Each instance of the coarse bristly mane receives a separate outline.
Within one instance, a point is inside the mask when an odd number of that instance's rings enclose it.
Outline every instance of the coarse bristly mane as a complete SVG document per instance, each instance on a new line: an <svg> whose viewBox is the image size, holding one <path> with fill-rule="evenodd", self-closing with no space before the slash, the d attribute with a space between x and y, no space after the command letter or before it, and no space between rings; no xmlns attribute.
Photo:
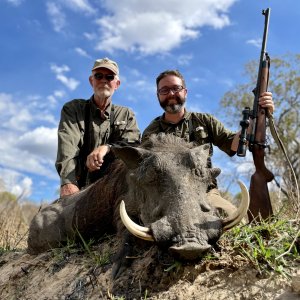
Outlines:
<svg viewBox="0 0 300 300"><path fill-rule="evenodd" d="M141 144L141 147L147 149L158 149L161 151L168 151L172 150L170 148L176 147L178 149L179 146L182 150L185 149L190 149L194 147L195 147L195 143L191 143L187 142L182 138L178 137L173 134L157 133L159 134L154 134L150 135L148 139Z"/></svg>

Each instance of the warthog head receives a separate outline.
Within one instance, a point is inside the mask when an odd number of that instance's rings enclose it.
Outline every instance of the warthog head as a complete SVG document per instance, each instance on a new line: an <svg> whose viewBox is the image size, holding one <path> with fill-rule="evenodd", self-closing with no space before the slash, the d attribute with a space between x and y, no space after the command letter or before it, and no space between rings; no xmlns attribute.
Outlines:
<svg viewBox="0 0 300 300"><path fill-rule="evenodd" d="M156 242L160 245L167 246L173 255L186 259L194 259L199 257L213 245L220 237L223 231L236 225L246 214L249 204L249 198L247 190L244 185L240 183L243 199L239 208L228 212L228 216L224 219L220 218L218 211L209 201L207 197L207 188L212 179L219 175L221 169L213 168L207 168L207 160L209 153L209 147L205 146L195 147L172 135L160 135L151 138L149 142L141 148L122 147L114 149L116 155L122 159L129 169L127 176L128 192L125 199L120 204L120 213L122 221L130 232L140 238ZM140 220L140 224L133 222L128 214L136 220Z"/></svg>

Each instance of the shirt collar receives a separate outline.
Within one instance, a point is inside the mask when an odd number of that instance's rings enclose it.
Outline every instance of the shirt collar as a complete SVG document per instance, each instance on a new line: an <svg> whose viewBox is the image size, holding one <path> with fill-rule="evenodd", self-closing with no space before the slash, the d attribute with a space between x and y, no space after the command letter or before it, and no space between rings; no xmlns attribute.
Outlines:
<svg viewBox="0 0 300 300"><path fill-rule="evenodd" d="M91 96L90 100L91 104L91 108L92 114L94 117L99 117L100 115L101 119L108 120L111 112L112 103L110 102L108 106L106 108L102 114L99 108L94 102L94 96Z"/></svg>
<svg viewBox="0 0 300 300"><path fill-rule="evenodd" d="M166 125L176 125L181 123L189 119L191 114L191 112L189 112L185 109L187 108L184 108L184 113L183 117L177 124L173 124L166 121L165 122L165 118L164 120L165 112L160 118L160 122Z"/></svg>

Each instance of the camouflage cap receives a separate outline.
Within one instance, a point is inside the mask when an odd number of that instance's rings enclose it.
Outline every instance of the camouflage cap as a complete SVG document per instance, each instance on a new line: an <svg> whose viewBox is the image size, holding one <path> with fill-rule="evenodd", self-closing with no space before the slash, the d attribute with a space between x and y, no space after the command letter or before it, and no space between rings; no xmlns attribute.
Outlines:
<svg viewBox="0 0 300 300"><path fill-rule="evenodd" d="M98 68L105 68L111 70L115 75L119 75L119 69L117 63L113 61L108 58L105 58L101 59L97 59L94 63L92 70L92 71Z"/></svg>

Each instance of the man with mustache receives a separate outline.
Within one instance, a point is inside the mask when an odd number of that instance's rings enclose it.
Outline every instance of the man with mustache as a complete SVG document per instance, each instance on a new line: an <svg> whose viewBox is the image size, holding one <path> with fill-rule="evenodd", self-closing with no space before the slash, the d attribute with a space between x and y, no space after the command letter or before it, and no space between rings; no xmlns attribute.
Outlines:
<svg viewBox="0 0 300 300"><path fill-rule="evenodd" d="M56 164L56 168L61 179L60 196L63 197L77 192L82 188L100 178L103 174L114 157L110 150L110 144L123 143L136 146L140 141L140 133L134 113L129 108L112 104L112 97L114 93L120 86L119 71L117 63L107 58L95 60L89 80L94 92L90 99L76 99L69 102L64 105L61 112L61 117L58 130L58 147Z"/></svg>
<svg viewBox="0 0 300 300"><path fill-rule="evenodd" d="M142 143L149 139L151 134L157 134L161 133L174 134L198 145L208 144L210 148L210 157L208 158L207 165L210 169L212 166L211 157L213 153L213 144L230 156L235 154L238 148L240 132L237 133L227 130L222 123L213 116L207 113L189 112L185 109L187 90L185 80L182 74L177 70L168 70L161 73L156 79L157 91L157 95L160 105L164 110L164 114L154 119L143 132L142 139ZM209 185L208 190L208 200L215 206L219 206L224 209L233 209L235 208L222 198L217 188L217 182L215 178ZM259 105L268 109L271 114L274 112L274 105L271 92L264 92L259 99Z"/></svg>

